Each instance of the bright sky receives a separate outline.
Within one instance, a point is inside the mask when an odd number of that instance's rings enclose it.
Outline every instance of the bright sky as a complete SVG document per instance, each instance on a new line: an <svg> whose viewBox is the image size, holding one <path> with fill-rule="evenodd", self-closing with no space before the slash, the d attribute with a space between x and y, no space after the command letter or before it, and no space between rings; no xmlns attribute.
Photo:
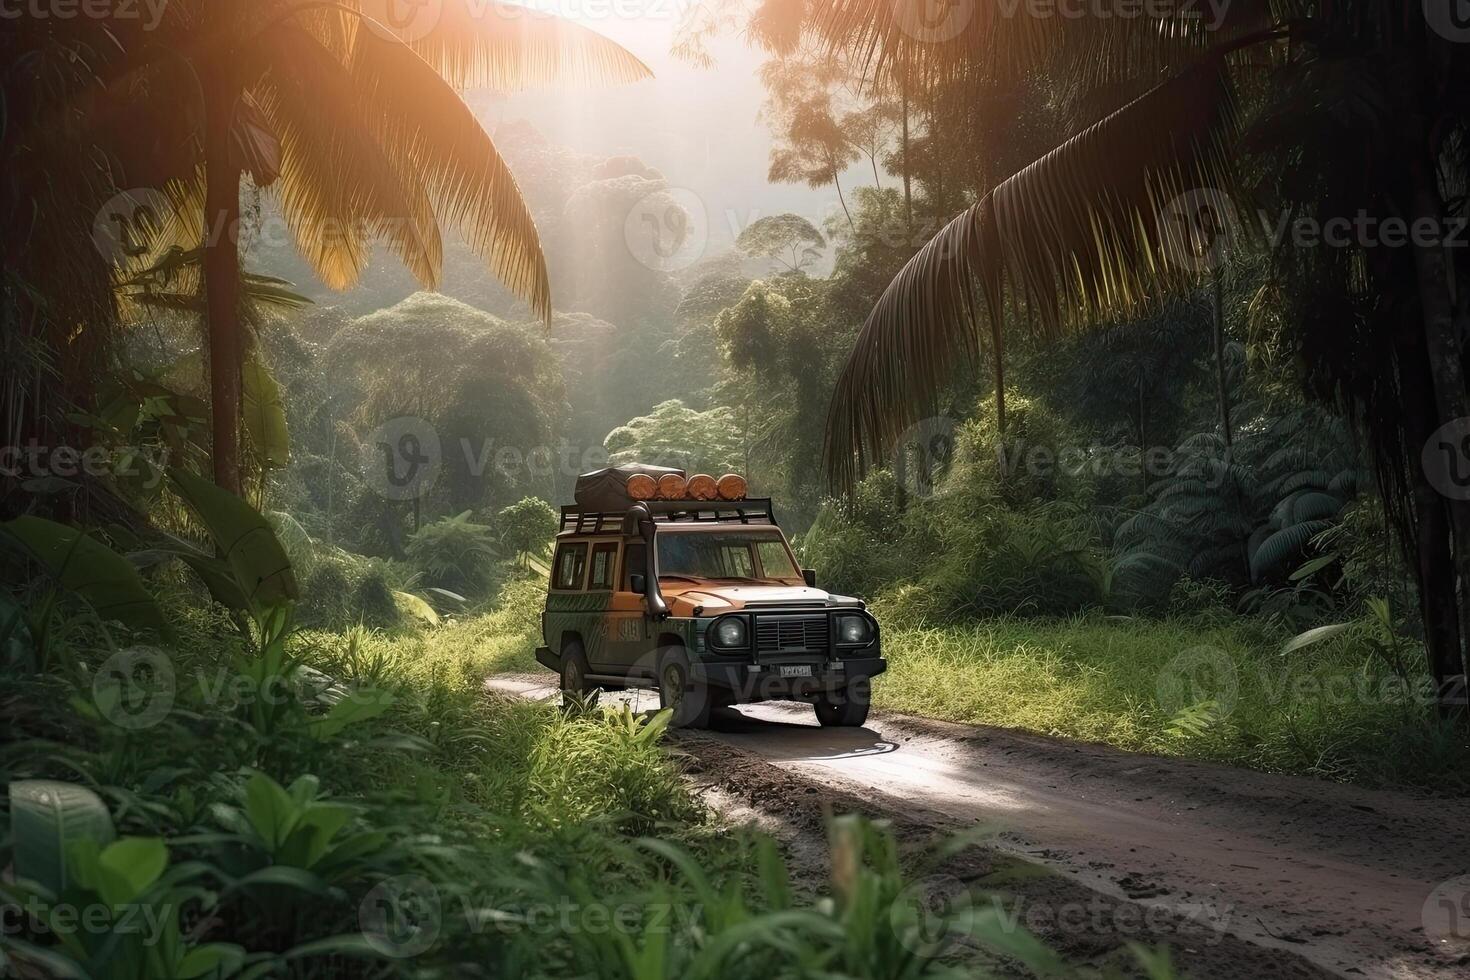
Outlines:
<svg viewBox="0 0 1470 980"><path fill-rule="evenodd" d="M490 124L526 117L551 139L582 152L606 156L635 155L661 170L676 187L688 188L706 202L713 247L731 242L741 227L764 215L794 211L820 224L839 208L834 190L766 183L771 136L758 117L765 94L756 73L761 59L738 38L722 38L711 46L717 66L707 71L673 58L670 51L679 19L692 0L539 0L531 5L566 15L623 44L651 68L656 78L635 85L568 92L522 94L492 106ZM860 172L847 176L844 187L860 181Z"/></svg>

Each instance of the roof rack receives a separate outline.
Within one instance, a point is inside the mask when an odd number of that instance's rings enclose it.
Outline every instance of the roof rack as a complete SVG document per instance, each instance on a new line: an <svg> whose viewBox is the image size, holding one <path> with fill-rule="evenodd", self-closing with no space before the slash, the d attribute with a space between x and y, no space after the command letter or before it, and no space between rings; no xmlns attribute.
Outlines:
<svg viewBox="0 0 1470 980"><path fill-rule="evenodd" d="M735 501L642 501L655 522L663 524L684 523L738 523L744 525L758 525L777 526L771 500L766 498ZM585 511L575 506L561 508L561 533L590 534L620 533L625 511L607 512Z"/></svg>

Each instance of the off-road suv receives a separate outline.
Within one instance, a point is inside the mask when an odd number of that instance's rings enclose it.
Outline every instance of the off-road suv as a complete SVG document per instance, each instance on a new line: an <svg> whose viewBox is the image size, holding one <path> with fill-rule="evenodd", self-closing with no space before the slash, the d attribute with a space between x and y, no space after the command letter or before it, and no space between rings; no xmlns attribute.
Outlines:
<svg viewBox="0 0 1470 980"><path fill-rule="evenodd" d="M680 727L703 727L717 706L772 700L803 701L813 704L821 725L861 726L868 716L871 678L885 671L878 625L862 601L818 590L814 571L800 569L766 499L745 499L745 482L737 476L686 478L681 470L625 465L579 478L575 506L563 508L542 624L544 646L536 651L537 661L560 675L564 698L583 697L598 689L654 688Z"/></svg>

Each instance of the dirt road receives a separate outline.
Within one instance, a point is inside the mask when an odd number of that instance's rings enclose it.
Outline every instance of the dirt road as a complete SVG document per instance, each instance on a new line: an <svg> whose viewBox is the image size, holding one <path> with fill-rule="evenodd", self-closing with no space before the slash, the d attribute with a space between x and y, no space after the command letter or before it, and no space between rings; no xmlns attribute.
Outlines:
<svg viewBox="0 0 1470 980"><path fill-rule="evenodd" d="M797 846L820 847L823 802L888 817L913 834L985 829L985 849L1056 872L1014 891L1019 920L1074 956L1126 939L1169 942L1195 977L1342 975L1375 978L1468 977L1470 969L1470 805L1142 755L999 729L969 727L877 713L863 729L821 729L805 705L766 704L720 713L709 732L681 733L676 742L694 761L695 777L717 803L748 808ZM488 682L495 691L526 697L556 697L544 678L500 677ZM993 868L943 869L960 882L995 880ZM625 695L640 708L656 707L656 698L646 691Z"/></svg>

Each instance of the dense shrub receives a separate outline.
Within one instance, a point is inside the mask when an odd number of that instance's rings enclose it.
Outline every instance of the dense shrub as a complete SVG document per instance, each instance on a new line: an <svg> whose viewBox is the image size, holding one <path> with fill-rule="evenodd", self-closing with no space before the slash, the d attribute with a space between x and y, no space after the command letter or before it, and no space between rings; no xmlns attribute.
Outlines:
<svg viewBox="0 0 1470 980"><path fill-rule="evenodd" d="M862 482L850 498L829 502L803 543L803 556L834 589L871 597L900 586L905 614L936 622L992 614L1064 614L1106 601L1110 582L1096 524L1083 505L1091 490L1086 477L1051 463L1072 438L1063 423L1040 404L1017 396L1006 443L999 446L988 414L957 429L948 469L925 480L933 496L907 495L904 507L892 472L880 469Z"/></svg>
<svg viewBox="0 0 1470 980"><path fill-rule="evenodd" d="M491 595L500 577L501 554L491 526L474 523L468 511L455 517L442 519L426 525L410 537L406 550L409 565L419 577L420 586L446 589L474 600L483 600Z"/></svg>

